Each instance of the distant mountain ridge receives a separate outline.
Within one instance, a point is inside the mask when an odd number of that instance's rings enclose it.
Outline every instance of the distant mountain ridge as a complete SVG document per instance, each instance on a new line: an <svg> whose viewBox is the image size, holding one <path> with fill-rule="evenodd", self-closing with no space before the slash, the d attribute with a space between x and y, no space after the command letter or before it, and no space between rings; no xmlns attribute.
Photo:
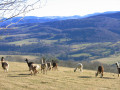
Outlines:
<svg viewBox="0 0 120 90"><path fill-rule="evenodd" d="M75 15L75 16L45 16L45 17L36 17L36 16L15 17L2 23L0 23L0 26L6 26L9 25L10 23L15 23L18 22L17 24L26 24L26 23L45 23L45 22L53 22L53 21L66 20L66 19L79 19L79 18L82 18L81 16ZM19 21L20 20L20 21ZM18 21L19 21L19 22Z"/></svg>
<svg viewBox="0 0 120 90"><path fill-rule="evenodd" d="M110 13L111 15L116 14L116 11L113 12L96 13L90 14L83 16L78 15L70 16L46 16L42 17L32 16L18 17L15 17L6 21L2 23L0 23L0 26L6 26L11 23L14 23L19 22L16 24L20 24L33 23L41 23L50 22L62 20L75 19L81 19L89 17L90 17L94 16L92 17L99 15L101 16L101 14L104 16L108 14L110 17ZM119 18L119 15L118 16Z"/></svg>

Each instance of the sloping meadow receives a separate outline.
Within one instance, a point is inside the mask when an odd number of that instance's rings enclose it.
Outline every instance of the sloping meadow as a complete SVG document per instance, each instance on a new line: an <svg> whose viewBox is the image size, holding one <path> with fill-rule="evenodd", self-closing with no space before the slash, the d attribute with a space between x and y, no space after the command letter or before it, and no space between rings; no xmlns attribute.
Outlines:
<svg viewBox="0 0 120 90"><path fill-rule="evenodd" d="M96 71L88 70L83 70L83 72L81 72L78 70L75 72L73 72L74 68L58 67L58 71L48 71L47 74L43 74L40 72L36 75L31 76L29 70L28 72L28 67L26 63L10 62L8 62L10 66L9 72L7 73L6 74L0 66L0 89L3 90L15 90L13 89L20 90L55 90L62 90L60 89L67 90L91 90L89 89L95 90L104 89L115 90L119 90L120 86L120 77L117 77L117 74L111 73L104 73L104 77L102 78L99 77L101 76L95 77L95 75Z"/></svg>

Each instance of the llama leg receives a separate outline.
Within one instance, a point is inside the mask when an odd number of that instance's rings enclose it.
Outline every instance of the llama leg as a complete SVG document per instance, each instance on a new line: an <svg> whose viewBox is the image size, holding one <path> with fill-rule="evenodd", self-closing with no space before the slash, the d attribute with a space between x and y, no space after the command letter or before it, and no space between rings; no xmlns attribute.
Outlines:
<svg viewBox="0 0 120 90"><path fill-rule="evenodd" d="M32 68L29 68L29 72L31 69Z"/></svg>
<svg viewBox="0 0 120 90"><path fill-rule="evenodd" d="M98 76L98 72L94 75L97 77Z"/></svg>
<svg viewBox="0 0 120 90"><path fill-rule="evenodd" d="M39 73L39 71L36 72Z"/></svg>
<svg viewBox="0 0 120 90"><path fill-rule="evenodd" d="M4 69L4 72L7 72L7 69Z"/></svg>
<svg viewBox="0 0 120 90"><path fill-rule="evenodd" d="M75 67L74 72L76 72L77 68L76 69Z"/></svg>
<svg viewBox="0 0 120 90"><path fill-rule="evenodd" d="M31 70L31 76L32 76L34 72Z"/></svg>
<svg viewBox="0 0 120 90"><path fill-rule="evenodd" d="M54 70L54 67L52 67L52 70Z"/></svg>
<svg viewBox="0 0 120 90"><path fill-rule="evenodd" d="M101 77L102 79L103 75L101 72Z"/></svg>
<svg viewBox="0 0 120 90"><path fill-rule="evenodd" d="M55 65L55 69L58 71L57 65L56 67Z"/></svg>
<svg viewBox="0 0 120 90"><path fill-rule="evenodd" d="M35 75L36 72L34 70L33 74Z"/></svg>
<svg viewBox="0 0 120 90"><path fill-rule="evenodd" d="M103 74L102 72L102 76L103 78Z"/></svg>
<svg viewBox="0 0 120 90"><path fill-rule="evenodd" d="M31 75L32 77L32 73L31 71Z"/></svg>
<svg viewBox="0 0 120 90"><path fill-rule="evenodd" d="M55 65L55 70L57 70L57 67Z"/></svg>
<svg viewBox="0 0 120 90"><path fill-rule="evenodd" d="M57 70L58 72L58 68L57 66Z"/></svg>
<svg viewBox="0 0 120 90"><path fill-rule="evenodd" d="M53 67L50 67L50 71L52 68Z"/></svg>
<svg viewBox="0 0 120 90"><path fill-rule="evenodd" d="M42 70L41 68L41 72L42 74Z"/></svg>
<svg viewBox="0 0 120 90"><path fill-rule="evenodd" d="M81 72L83 72L83 69L81 67Z"/></svg>
<svg viewBox="0 0 120 90"><path fill-rule="evenodd" d="M46 70L46 75L47 73L47 68Z"/></svg>
<svg viewBox="0 0 120 90"><path fill-rule="evenodd" d="M80 71L83 72L82 68L80 68Z"/></svg>
<svg viewBox="0 0 120 90"><path fill-rule="evenodd" d="M45 69L43 69L43 74L45 74Z"/></svg>
<svg viewBox="0 0 120 90"><path fill-rule="evenodd" d="M8 69L6 69L6 72L8 72Z"/></svg>
<svg viewBox="0 0 120 90"><path fill-rule="evenodd" d="M37 71L36 69L34 72L34 75L36 75Z"/></svg>

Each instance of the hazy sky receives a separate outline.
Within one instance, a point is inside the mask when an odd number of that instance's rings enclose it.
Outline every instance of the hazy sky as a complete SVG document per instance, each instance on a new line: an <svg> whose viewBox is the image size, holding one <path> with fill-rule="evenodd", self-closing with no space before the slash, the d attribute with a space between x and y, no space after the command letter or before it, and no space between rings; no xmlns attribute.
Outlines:
<svg viewBox="0 0 120 90"><path fill-rule="evenodd" d="M41 16L39 17L44 16L67 16L78 15L82 16L85 15L99 12L114 11L120 11L120 0L42 0L43 2L41 6L42 6L41 8L30 12L31 13L26 14L29 16Z"/></svg>

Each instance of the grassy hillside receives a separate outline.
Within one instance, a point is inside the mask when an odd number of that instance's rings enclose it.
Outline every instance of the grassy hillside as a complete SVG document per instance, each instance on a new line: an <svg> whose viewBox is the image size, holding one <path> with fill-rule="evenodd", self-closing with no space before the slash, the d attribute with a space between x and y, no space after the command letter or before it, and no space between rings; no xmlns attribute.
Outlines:
<svg viewBox="0 0 120 90"><path fill-rule="evenodd" d="M93 62L97 61L105 64L110 64L111 65L117 63L115 62L120 62L120 55L116 56L114 55L109 56L111 57L102 58L91 61Z"/></svg>
<svg viewBox="0 0 120 90"><path fill-rule="evenodd" d="M30 60L34 60L34 62L37 58L41 58L37 56L27 55L0 55L0 57L5 57L7 61L18 62L24 62L24 61L26 58Z"/></svg>
<svg viewBox="0 0 120 90"><path fill-rule="evenodd" d="M83 73L78 72L80 71L74 72L73 73L73 68L59 67L57 68L60 70L56 71L49 71L48 70L47 75L40 73L35 76L31 76L26 63L9 62L10 66L10 69L8 73L5 73L1 67L0 68L0 89L3 90L15 90L13 89L20 90L55 90L90 90L99 90L103 89L108 90L119 90L120 86L120 78L117 77L117 74L111 73L104 73L104 78L95 77L95 72L97 71L86 70L85 69Z"/></svg>

